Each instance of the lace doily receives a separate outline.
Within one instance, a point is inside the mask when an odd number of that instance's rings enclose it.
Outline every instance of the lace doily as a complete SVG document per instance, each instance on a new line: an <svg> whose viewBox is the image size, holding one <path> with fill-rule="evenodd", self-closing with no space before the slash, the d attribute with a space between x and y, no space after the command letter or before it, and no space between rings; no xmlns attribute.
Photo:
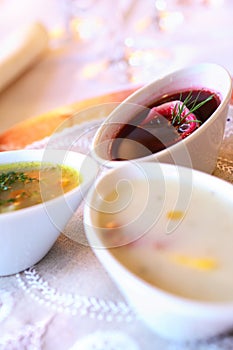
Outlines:
<svg viewBox="0 0 233 350"><path fill-rule="evenodd" d="M53 287L46 279L42 277L35 267L33 267L25 271L23 275L17 274L18 283L20 288L23 288L30 297L41 304L43 304L50 307L58 313L67 313L73 316L78 314L81 316L86 316L90 318L108 322L132 322L136 317L136 316L126 303L122 300L106 300L99 297L82 295L74 292L63 292L58 288Z"/></svg>
<svg viewBox="0 0 233 350"><path fill-rule="evenodd" d="M0 350L36 350L43 349L43 337L46 332L49 321L46 320L46 322L41 322L31 325L32 324L25 325L16 331L6 334L0 338Z"/></svg>
<svg viewBox="0 0 233 350"><path fill-rule="evenodd" d="M107 331L109 332L96 332L86 337L85 337L76 343L74 345L70 350L106 350L104 349L113 350L120 350L124 349L131 350L139 350L139 348L135 341L132 340L132 339L122 332L111 331L111 332Z"/></svg>
<svg viewBox="0 0 233 350"><path fill-rule="evenodd" d="M160 338L149 329L145 325L126 302L122 295L101 265L88 245L84 233L82 221L83 206L81 205L48 254L36 265L14 276L0 278L0 350L48 350L52 349L61 350L122 350L155 350L233 350L233 338L231 334L196 343L175 344ZM102 120L95 120L75 125L62 131L28 146L27 149L43 148L47 146L55 148L71 149L85 154L89 153L92 139ZM229 113L223 142L214 175L233 183L233 110L231 106Z"/></svg>

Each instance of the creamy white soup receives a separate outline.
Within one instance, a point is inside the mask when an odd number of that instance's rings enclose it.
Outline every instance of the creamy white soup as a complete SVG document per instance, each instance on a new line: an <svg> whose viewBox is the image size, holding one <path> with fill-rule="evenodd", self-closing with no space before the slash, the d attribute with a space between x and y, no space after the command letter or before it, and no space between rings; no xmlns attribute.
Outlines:
<svg viewBox="0 0 233 350"><path fill-rule="evenodd" d="M226 301L233 300L233 200L224 201L222 197L213 190L206 189L204 185L200 189L192 188L188 185L182 184L181 188L171 181L166 184L166 189L155 181L149 185L139 180L136 180L129 185L126 181L119 190L110 192L105 197L100 206L100 210L92 214L95 225L99 227L99 232L101 239L116 259L136 275L153 285L176 295L198 300L217 301Z"/></svg>

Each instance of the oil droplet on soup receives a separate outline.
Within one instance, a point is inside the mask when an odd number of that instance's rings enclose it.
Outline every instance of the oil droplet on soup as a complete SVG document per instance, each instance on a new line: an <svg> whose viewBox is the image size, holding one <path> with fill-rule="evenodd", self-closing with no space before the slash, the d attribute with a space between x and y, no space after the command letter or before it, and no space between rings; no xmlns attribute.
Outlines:
<svg viewBox="0 0 233 350"><path fill-rule="evenodd" d="M55 198L71 190L79 185L81 181L79 173L73 168L66 166L47 163L33 162L17 162L19 163L5 164L0 166L0 213L4 213L17 210L38 204Z"/></svg>
<svg viewBox="0 0 233 350"><path fill-rule="evenodd" d="M229 198L227 202L221 195L207 189L203 186L198 189L193 187L191 192L185 182L180 187L172 181L166 183L166 193L154 181L149 186L159 192L157 196L153 193L153 197L148 199L148 205L142 213L140 218L136 220L145 197L146 185L138 180L134 180L133 187L135 191L131 204L120 212L117 211L107 214L101 208L94 219L95 224L98 225L100 238L108 248L110 253L124 266L142 279L155 286L176 295L197 300L216 301L233 301L233 256L232 252L233 242L233 203ZM190 193L186 201L177 202L180 188L185 193ZM146 231L145 220L154 215L154 223L150 222ZM176 224L173 231L168 233L167 228L171 222ZM141 207L138 211L134 211L138 203ZM112 241L117 244L111 245ZM115 225L107 224L111 222Z"/></svg>

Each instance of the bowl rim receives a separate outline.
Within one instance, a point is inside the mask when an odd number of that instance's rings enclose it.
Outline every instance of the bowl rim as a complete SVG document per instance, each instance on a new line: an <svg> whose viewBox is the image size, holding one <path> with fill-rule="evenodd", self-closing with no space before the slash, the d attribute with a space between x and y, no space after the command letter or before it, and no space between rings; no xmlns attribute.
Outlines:
<svg viewBox="0 0 233 350"><path fill-rule="evenodd" d="M193 315L207 312L220 317L229 314L232 318L233 304L233 299L230 301L207 301L194 299L174 294L159 287L155 286L144 280L135 274L129 269L125 267L123 263L119 262L110 252L111 248L106 247L98 236L92 225L91 214L91 209L88 203L90 203L94 196L95 190L104 181L106 176L112 176L113 173L120 171L124 168L127 167L130 162L124 162L124 164L119 167L110 169L110 170L96 181L95 188L91 187L88 192L89 200L85 202L84 206L83 219L85 233L89 244L91 248L106 270L109 270L108 266L112 264L116 267L119 272L132 280L135 285L142 288L146 288L148 292L158 296L161 300L165 300L173 309L177 309L180 314L192 313ZM169 177L174 174L175 168L179 168L181 170L192 174L192 179L198 183L204 178L206 179L209 186L214 185L218 194L220 190L223 187L228 198L233 195L233 188L232 184L222 179L204 172L183 166L164 163L159 163L159 164L163 169L163 174L168 174ZM139 165L153 167L158 164L158 163L148 162L144 162ZM97 242L103 245L98 247L92 246L92 238ZM116 283L121 287L118 281ZM132 162L138 163L136 160ZM111 278L116 281L114 277Z"/></svg>
<svg viewBox="0 0 233 350"><path fill-rule="evenodd" d="M217 93L220 94L220 104L207 120L194 132L187 137L164 149L158 152L146 156L133 159L139 161L146 161L152 158L163 157L165 154L175 152L180 148L185 146L197 138L198 138L199 134L205 132L209 125L215 121L220 113L224 110L230 102L233 86L233 84L231 76L227 69L221 65L215 63L211 63L203 62L184 67L180 69L176 70L153 81L138 89L130 95L118 105L114 109L106 118L101 124L96 132L92 141L91 148L92 156L98 163L103 164L108 164L105 166L114 168L119 166L121 162L103 158L98 154L95 150L98 145L101 138L102 133L109 125L116 124L125 124L122 122L118 122L113 120L118 114L125 105L129 104L137 106L141 106L147 108L144 103L137 103L138 97L150 90L154 85L158 86L162 82L174 78L178 75L194 70L200 67L205 68L215 68L225 74L226 86L226 93L224 97L219 90ZM111 138L107 142L111 142Z"/></svg>

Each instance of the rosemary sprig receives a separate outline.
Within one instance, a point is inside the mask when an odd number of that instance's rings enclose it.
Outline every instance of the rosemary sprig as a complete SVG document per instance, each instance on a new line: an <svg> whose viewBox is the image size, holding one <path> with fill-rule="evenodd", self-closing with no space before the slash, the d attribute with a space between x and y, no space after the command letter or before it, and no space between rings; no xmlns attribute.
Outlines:
<svg viewBox="0 0 233 350"><path fill-rule="evenodd" d="M196 98L192 102L192 91L189 92L189 93L183 102L184 103L176 103L173 109L172 114L172 122L171 120L172 125L177 124L181 124L187 117L189 115L194 112L201 107L206 103L212 99L214 95L213 94L204 100L198 103L197 102L199 98L201 91L197 94ZM201 121L197 119L194 119L185 121L188 123L192 122L201 123ZM183 116L182 117L183 112L184 114L185 108L189 108L189 112L188 112ZM180 101L182 101L182 92L180 95ZM190 107L186 106L190 105Z"/></svg>

